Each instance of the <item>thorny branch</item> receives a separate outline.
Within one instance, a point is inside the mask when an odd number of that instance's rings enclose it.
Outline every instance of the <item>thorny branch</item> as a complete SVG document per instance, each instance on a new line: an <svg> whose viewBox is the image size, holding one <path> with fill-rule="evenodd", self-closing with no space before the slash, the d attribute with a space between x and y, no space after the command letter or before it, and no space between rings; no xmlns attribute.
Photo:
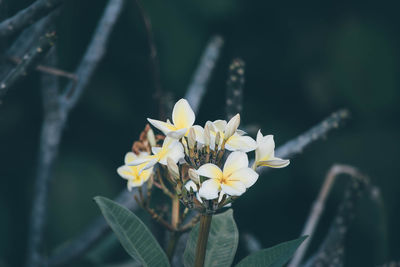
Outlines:
<svg viewBox="0 0 400 267"><path fill-rule="evenodd" d="M54 91L46 90L43 91L45 101L53 98L51 106L46 104L45 117L42 128L41 140L40 144L38 170L35 186L33 205L30 223L31 227L28 240L28 255L27 266L35 267L43 265L40 252L47 208L48 186L51 176L51 170L55 161L56 156L61 137L69 112L74 106L88 83L93 73L104 54L106 44L112 29L122 9L124 0L110 0L107 5L95 31L91 41L79 66L76 72L78 78L78 82L75 87L74 81L67 84L66 95L58 95L58 89L55 101ZM51 98L49 95L51 91Z"/></svg>
<svg viewBox="0 0 400 267"><path fill-rule="evenodd" d="M0 23L0 37L8 36L18 31L23 29L48 14L59 6L64 0L38 0L26 8L20 11L13 16L1 22Z"/></svg>

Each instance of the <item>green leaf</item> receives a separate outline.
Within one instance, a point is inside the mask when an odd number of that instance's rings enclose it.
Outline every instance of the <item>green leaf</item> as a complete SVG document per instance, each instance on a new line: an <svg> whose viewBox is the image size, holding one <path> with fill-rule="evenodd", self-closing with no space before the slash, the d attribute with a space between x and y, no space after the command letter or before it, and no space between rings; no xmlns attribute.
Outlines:
<svg viewBox="0 0 400 267"><path fill-rule="evenodd" d="M231 208L225 212L212 217L211 227L207 244L207 248L204 266L210 267L223 266L231 266L237 249L239 236L237 227L233 217L233 212ZM189 237L183 257L185 267L190 267L194 266L195 253L199 228L199 223L192 230Z"/></svg>
<svg viewBox="0 0 400 267"><path fill-rule="evenodd" d="M295 240L290 241L279 244L273 247L261 250L254 253L248 256L239 262L235 267L282 267L286 263L287 263L301 243L308 237L306 235Z"/></svg>
<svg viewBox="0 0 400 267"><path fill-rule="evenodd" d="M118 238L120 242L129 255L146 267L155 267L170 266L167 256L165 254L150 231L140 219L130 211L124 207L113 201L103 197L95 197L94 199L100 208L106 220Z"/></svg>

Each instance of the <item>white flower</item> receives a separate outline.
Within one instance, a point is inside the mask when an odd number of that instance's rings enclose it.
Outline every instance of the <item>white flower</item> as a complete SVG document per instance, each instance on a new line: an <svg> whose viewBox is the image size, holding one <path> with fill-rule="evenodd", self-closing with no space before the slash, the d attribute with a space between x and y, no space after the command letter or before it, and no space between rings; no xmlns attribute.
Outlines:
<svg viewBox="0 0 400 267"><path fill-rule="evenodd" d="M217 133L219 132L221 136L221 140L219 145L221 145L224 139L226 140L225 147L228 150L232 151L236 151L249 152L255 150L257 146L256 141L252 138L248 136L244 136L245 132L241 130L237 129L240 119L237 115L228 122L224 120L217 120L210 124L214 127L210 127L211 139L214 140Z"/></svg>
<svg viewBox="0 0 400 267"><path fill-rule="evenodd" d="M200 196L208 200L217 198L218 194L221 190L226 194L233 196L239 196L245 192L247 187L248 188L253 185L258 179L258 175L255 171L248 167L248 158L246 153L237 151L231 153L228 157L224 165L223 171L216 165L209 163L202 165L197 171L199 175L210 178L202 183L199 192Z"/></svg>
<svg viewBox="0 0 400 267"><path fill-rule="evenodd" d="M129 192L134 187L139 187L149 179L151 174L153 170L152 168L149 168L143 171L141 171L145 164L144 163L140 165L134 166L130 166L126 165L138 158L144 157L148 155L146 154L142 154L138 156L132 152L128 152L125 156L124 162L125 164L117 169L118 174L123 178L127 180L128 180L127 185Z"/></svg>
<svg viewBox="0 0 400 267"><path fill-rule="evenodd" d="M272 135L263 136L261 132L261 130L259 130L257 134L257 148L255 154L255 167L262 166L266 166L274 168L282 168L288 166L290 162L291 161L275 157L274 148L275 150L275 143Z"/></svg>
<svg viewBox="0 0 400 267"><path fill-rule="evenodd" d="M145 170L154 166L158 162L164 165L167 165L167 159L170 158L171 162L177 163L180 159L184 158L184 149L181 143L177 140L167 136L164 141L162 147L152 147L152 151L154 155L148 156L142 158L138 158L130 162L128 165L135 166L141 164L146 163L142 170Z"/></svg>
<svg viewBox="0 0 400 267"><path fill-rule="evenodd" d="M184 99L180 99L174 106L172 114L172 123L168 120L165 122L148 118L148 121L155 127L161 131L166 135L172 137L176 139L180 139L187 134L190 128L194 123L195 119L195 115L188 102Z"/></svg>

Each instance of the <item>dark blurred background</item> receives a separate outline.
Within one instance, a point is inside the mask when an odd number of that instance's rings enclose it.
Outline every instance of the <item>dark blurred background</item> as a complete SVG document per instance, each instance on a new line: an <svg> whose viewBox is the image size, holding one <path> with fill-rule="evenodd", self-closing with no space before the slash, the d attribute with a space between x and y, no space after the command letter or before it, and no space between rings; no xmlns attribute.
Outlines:
<svg viewBox="0 0 400 267"><path fill-rule="evenodd" d="M390 260L400 260L400 204L398 194L400 188L399 139L399 52L400 42L398 8L395 1L311 1L307 2L223 0L162 1L149 0L142 3L151 20L160 61L162 87L176 99L183 97L200 56L210 37L217 33L224 38L225 44L197 118L197 124L224 117L225 87L229 62L237 56L246 61L246 82L241 125L258 125L265 134L274 134L278 146L303 132L339 108L346 107L352 111L352 119L341 129L330 134L327 139L314 144L293 160L288 168L271 171L234 204L235 217L240 231L254 234L265 248L295 238L301 231L307 215L328 170L333 163L351 164L370 176L372 183L380 188L385 204L379 212L371 201L364 200L347 239L346 266L374 266ZM46 233L46 250L50 253L55 247L76 235L100 213L91 199L100 194L111 198L127 186L115 171L123 162L123 157L143 128L147 117L158 117L149 62L149 52L143 22L133 1L128 1L110 39L107 52L78 105L72 112L63 136L51 186L50 208ZM35 72L7 94L0 107L0 261L10 266L21 266L24 260L42 114L39 74ZM88 1L71 0L66 2L57 23L59 68L74 71L82 55L105 5L106 0ZM343 193L345 180L344 176L333 190L311 249L315 249L326 233ZM33 1L0 1L1 19L8 17ZM118 248L113 257L127 258ZM241 247L238 259L246 255ZM386 215L383 221L378 214Z"/></svg>

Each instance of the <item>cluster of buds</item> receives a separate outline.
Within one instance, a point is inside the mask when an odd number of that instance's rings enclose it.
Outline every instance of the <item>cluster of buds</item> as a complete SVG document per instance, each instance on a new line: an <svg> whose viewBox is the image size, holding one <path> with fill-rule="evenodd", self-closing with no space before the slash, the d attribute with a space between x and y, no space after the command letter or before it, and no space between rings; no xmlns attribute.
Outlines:
<svg viewBox="0 0 400 267"><path fill-rule="evenodd" d="M220 208L230 204L234 200L242 194L257 181L259 175L256 171L258 166L266 166L276 168L286 167L290 161L275 157L274 153L275 145L272 135L263 136L260 130L255 140L238 128L240 123L240 114L235 115L229 122L223 120L207 121L204 127L195 124L195 115L189 104L184 98L175 103L172 114L172 122L168 120L166 122L148 119L150 123L164 134L165 138L160 137L156 138L151 129L147 129L146 136L147 140L146 145L147 149L127 153L125 157L125 165L118 168L118 174L128 180L128 189L135 187L140 187L151 178L155 166L158 162L164 171L167 180L171 183L169 187L163 185L166 192L173 192L188 209L195 209L202 213L213 213ZM255 163L250 167L247 153L255 150Z"/></svg>

